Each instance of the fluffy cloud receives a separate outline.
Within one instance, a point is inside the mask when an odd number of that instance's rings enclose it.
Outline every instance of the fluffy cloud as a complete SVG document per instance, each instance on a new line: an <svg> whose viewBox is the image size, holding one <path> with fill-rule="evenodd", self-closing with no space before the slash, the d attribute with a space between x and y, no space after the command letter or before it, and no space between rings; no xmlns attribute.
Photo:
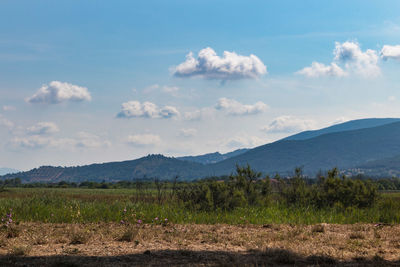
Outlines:
<svg viewBox="0 0 400 267"><path fill-rule="evenodd" d="M57 81L51 81L48 85L44 85L38 90L36 94L26 99L27 102L32 103L59 104L58 103L69 101L75 102L84 101L91 101L91 96L87 88L75 85L68 83Z"/></svg>
<svg viewBox="0 0 400 267"><path fill-rule="evenodd" d="M136 146L153 146L158 144L161 142L161 138L157 135L149 134L140 134L136 135L132 135L128 136L127 141L127 143Z"/></svg>
<svg viewBox="0 0 400 267"><path fill-rule="evenodd" d="M31 135L44 135L53 134L59 131L59 129L56 124L55 124L51 122L40 122L28 128L27 129L27 133Z"/></svg>
<svg viewBox="0 0 400 267"><path fill-rule="evenodd" d="M192 137L196 135L197 134L197 130L192 128L187 128L189 129L181 129L179 135L183 137Z"/></svg>
<svg viewBox="0 0 400 267"><path fill-rule="evenodd" d="M325 65L321 63L315 62L314 61L310 67L306 67L296 73L309 77L310 77L330 76L335 77L342 77L347 75L347 73L335 63L331 63L330 65Z"/></svg>
<svg viewBox="0 0 400 267"><path fill-rule="evenodd" d="M381 58L385 60L390 59L394 59L400 61L400 45L392 46L388 45L384 45L380 52L380 54Z"/></svg>
<svg viewBox="0 0 400 267"><path fill-rule="evenodd" d="M249 115L261 113L267 110L268 106L264 103L262 102L258 102L253 105L246 105L239 102L235 100L226 98L220 98L217 103L215 107L216 109L220 110L224 110L230 115L237 115L235 116L244 115Z"/></svg>
<svg viewBox="0 0 400 267"><path fill-rule="evenodd" d="M117 115L117 117L122 118L142 117L147 118L169 118L180 115L178 111L175 107L171 106L164 106L163 108L159 108L156 104L149 102L140 103L139 101L130 101L122 104L121 111Z"/></svg>
<svg viewBox="0 0 400 267"><path fill-rule="evenodd" d="M360 45L356 42L348 42L350 41L342 43L336 42L334 52L334 61L329 65L321 64L323 63L313 62L311 66L304 68L296 73L310 77L330 76L341 77L351 74L355 74L367 77L375 77L380 75L380 70L378 63L379 58L377 52L374 50L369 49L364 52L361 50ZM344 67L341 67L337 64L343 64Z"/></svg>
<svg viewBox="0 0 400 267"><path fill-rule="evenodd" d="M252 54L249 56L245 56L239 55L233 52L224 51L223 56L222 57L218 56L212 48L208 47L199 51L197 58L193 57L193 53L191 51L186 57L186 61L177 66L174 71L174 75L178 77L201 77L207 79L229 80L244 79L254 79L267 73L267 68L259 58Z"/></svg>
<svg viewBox="0 0 400 267"><path fill-rule="evenodd" d="M335 57L334 59L345 64L346 68L364 76L376 76L380 74L380 69L378 65L378 60L379 58L377 52L374 50L369 49L364 52L361 49L359 44L355 42L346 42L342 43L336 42L335 47L334 53Z"/></svg>
<svg viewBox="0 0 400 267"><path fill-rule="evenodd" d="M313 129L315 125L315 122L311 120L307 120L294 117L290 116L282 116L275 118L270 124L261 128L262 131L269 133L290 133Z"/></svg>

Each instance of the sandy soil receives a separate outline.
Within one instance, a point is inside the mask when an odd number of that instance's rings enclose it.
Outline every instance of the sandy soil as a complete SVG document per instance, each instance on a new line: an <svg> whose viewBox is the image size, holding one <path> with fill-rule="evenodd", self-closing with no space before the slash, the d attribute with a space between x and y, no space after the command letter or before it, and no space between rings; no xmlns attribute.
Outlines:
<svg viewBox="0 0 400 267"><path fill-rule="evenodd" d="M94 224L57 224L23 223L11 229L2 229L0 233L0 266L247 266L268 266L272 265L303 266L400 266L400 225L377 225L367 224L345 225L329 225L325 224L312 226L286 225L245 225L241 226L223 225L148 225Z"/></svg>

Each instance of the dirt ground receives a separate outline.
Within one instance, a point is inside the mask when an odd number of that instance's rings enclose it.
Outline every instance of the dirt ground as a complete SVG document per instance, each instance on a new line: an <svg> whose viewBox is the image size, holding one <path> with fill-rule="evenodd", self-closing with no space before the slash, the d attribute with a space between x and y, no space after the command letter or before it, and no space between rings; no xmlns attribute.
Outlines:
<svg viewBox="0 0 400 267"><path fill-rule="evenodd" d="M3 228L0 233L0 266L155 266L269 266L273 265L298 266L400 266L400 225L378 225L366 224L344 225L330 225L326 224L305 226L293 225L245 225L241 226L223 225L149 225L95 224L59 224L23 223L11 228Z"/></svg>

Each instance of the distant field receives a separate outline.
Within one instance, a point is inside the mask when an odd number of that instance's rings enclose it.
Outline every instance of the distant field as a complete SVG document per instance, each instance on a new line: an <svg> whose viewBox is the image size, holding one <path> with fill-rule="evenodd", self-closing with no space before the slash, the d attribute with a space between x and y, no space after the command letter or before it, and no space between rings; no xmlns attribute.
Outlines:
<svg viewBox="0 0 400 267"><path fill-rule="evenodd" d="M185 223L208 224L222 223L229 224L249 224L284 223L302 224L331 223L347 224L352 223L375 223L379 222L400 223L400 200L400 192L383 193L380 201L371 208L330 208L318 209L311 207L290 207L274 202L266 206L239 207L231 211L216 211L206 212L192 211L184 208L181 203L171 200L168 191L160 202L156 199L156 190L149 190L140 194L133 189L63 189L41 188L9 188L0 193L0 215L5 216L12 209L14 221L27 222L70 223L117 222L123 221L134 223L140 220L146 223L152 223L155 218L166 219L174 223ZM386 201L391 199L395 201Z"/></svg>

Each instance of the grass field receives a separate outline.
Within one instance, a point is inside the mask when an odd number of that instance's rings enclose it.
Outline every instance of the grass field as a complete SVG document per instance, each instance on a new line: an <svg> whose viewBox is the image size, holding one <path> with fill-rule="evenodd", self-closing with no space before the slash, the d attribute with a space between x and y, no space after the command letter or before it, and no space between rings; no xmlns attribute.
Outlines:
<svg viewBox="0 0 400 267"><path fill-rule="evenodd" d="M144 223L154 223L154 218L167 219L171 222L183 224L187 223L208 224L222 223L231 224L247 224L286 223L300 224L333 223L345 224L358 223L400 223L400 192L383 193L379 202L371 208L331 208L317 209L313 207L291 207L272 201L268 206L254 206L237 208L232 211L221 211L201 212L185 209L179 202L171 200L168 193L159 204L156 198L154 190L138 196L134 189L62 189L40 188L10 188L0 193L0 213L3 217L12 209L14 221L26 222L71 223L118 222L124 221L134 223L140 220Z"/></svg>

